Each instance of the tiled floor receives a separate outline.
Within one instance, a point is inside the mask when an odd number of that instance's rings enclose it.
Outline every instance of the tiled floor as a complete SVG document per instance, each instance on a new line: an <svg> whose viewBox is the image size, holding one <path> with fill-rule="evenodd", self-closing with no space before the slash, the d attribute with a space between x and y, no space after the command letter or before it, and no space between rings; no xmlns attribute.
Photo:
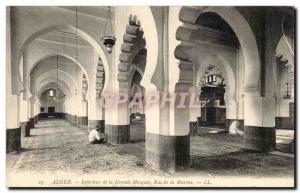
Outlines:
<svg viewBox="0 0 300 193"><path fill-rule="evenodd" d="M145 147L145 129L140 121L134 122L131 126L131 143L115 146L107 144L98 144L92 145L88 143L87 136L88 134L86 129L73 126L62 120L41 121L36 128L31 130L31 136L26 138L22 138L22 152L17 154L7 154L7 167L9 171L18 172L34 171L38 172L49 171L53 172L57 171L61 171L79 174L93 174L136 175L169 175L162 172L152 170L145 162L144 145ZM198 136L191 137L191 144L190 148L191 158L191 168L179 175L220 176L278 176L287 176L292 177L294 170L294 159L287 157L269 154L256 153L243 149L243 137L224 133L204 133Z"/></svg>

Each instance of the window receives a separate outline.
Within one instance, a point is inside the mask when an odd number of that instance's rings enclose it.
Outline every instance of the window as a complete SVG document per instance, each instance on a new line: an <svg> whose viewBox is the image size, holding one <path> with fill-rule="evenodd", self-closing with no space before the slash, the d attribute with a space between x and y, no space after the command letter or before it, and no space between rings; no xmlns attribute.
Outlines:
<svg viewBox="0 0 300 193"><path fill-rule="evenodd" d="M53 90L50 90L49 92L49 96L52 97L54 96L54 94Z"/></svg>
<svg viewBox="0 0 300 193"><path fill-rule="evenodd" d="M213 79L213 80L211 81L216 82L216 76L214 75L212 75Z"/></svg>
<svg viewBox="0 0 300 193"><path fill-rule="evenodd" d="M44 107L41 107L40 110L40 112L44 112Z"/></svg>

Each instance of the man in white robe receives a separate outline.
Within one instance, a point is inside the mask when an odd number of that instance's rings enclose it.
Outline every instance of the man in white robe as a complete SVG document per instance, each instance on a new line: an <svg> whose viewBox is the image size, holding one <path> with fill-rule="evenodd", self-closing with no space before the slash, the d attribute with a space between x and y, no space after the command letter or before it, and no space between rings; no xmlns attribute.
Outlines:
<svg viewBox="0 0 300 193"><path fill-rule="evenodd" d="M88 137L90 145L91 144L99 144L104 142L104 138L101 138L99 133L100 129L98 126L97 127L92 129L89 133Z"/></svg>

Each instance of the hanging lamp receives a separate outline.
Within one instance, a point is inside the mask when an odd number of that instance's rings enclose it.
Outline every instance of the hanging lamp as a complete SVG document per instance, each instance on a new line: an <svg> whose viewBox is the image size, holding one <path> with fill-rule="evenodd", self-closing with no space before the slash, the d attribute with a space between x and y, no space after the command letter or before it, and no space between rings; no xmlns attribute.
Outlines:
<svg viewBox="0 0 300 193"><path fill-rule="evenodd" d="M285 92L283 96L284 99L290 99L291 97L291 87L289 81L289 72L288 67L285 67L287 72L286 77L287 81L286 79L285 88Z"/></svg>
<svg viewBox="0 0 300 193"><path fill-rule="evenodd" d="M107 25L110 25L110 32L109 30L110 34L112 31L111 14L111 9L110 6L107 14L107 20L105 26L104 33L103 31L102 41L105 46L108 53L111 53L114 45L115 45L116 38L112 35L109 35L108 31L107 30Z"/></svg>
<svg viewBox="0 0 300 193"><path fill-rule="evenodd" d="M64 101L65 97L65 96L62 92L58 87L58 77L59 79L58 74L58 54L57 56L57 68L56 73L57 71L56 76L56 82L57 80L56 84L56 88L53 99L55 102L59 103L63 101Z"/></svg>

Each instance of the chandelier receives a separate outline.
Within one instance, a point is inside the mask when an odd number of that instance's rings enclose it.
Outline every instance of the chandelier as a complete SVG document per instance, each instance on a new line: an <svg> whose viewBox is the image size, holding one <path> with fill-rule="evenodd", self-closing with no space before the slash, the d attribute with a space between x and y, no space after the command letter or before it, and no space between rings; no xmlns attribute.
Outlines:
<svg viewBox="0 0 300 193"><path fill-rule="evenodd" d="M107 20L105 26L105 28L103 34L102 41L105 46L108 53L111 53L112 51L112 49L115 44L116 39L113 35L109 35L107 32L107 25L110 25L110 32L112 32L111 14L111 9L110 6L107 14Z"/></svg>
<svg viewBox="0 0 300 193"><path fill-rule="evenodd" d="M57 68L56 73L57 71L56 76L57 74L56 79L56 87L55 91L51 90L50 91L50 97L52 97L53 101L59 103L63 101L64 101L65 97L64 93L58 88L58 55L57 58Z"/></svg>

